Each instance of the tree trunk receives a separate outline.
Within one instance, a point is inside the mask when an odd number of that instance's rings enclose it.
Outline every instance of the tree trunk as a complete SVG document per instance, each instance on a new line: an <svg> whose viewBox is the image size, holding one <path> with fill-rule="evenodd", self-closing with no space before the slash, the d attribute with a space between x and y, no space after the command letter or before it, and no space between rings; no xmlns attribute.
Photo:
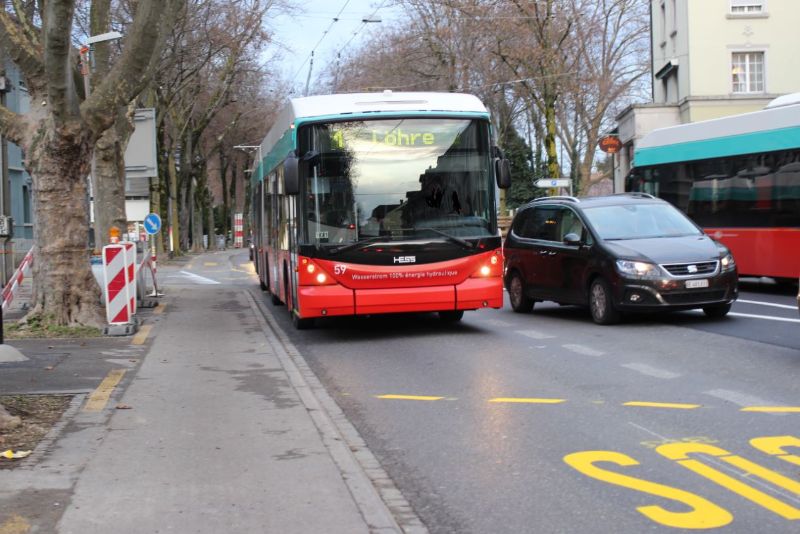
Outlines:
<svg viewBox="0 0 800 534"><path fill-rule="evenodd" d="M32 309L28 317L39 315L48 323L67 326L81 325L102 326L103 318L100 303L100 291L90 268L90 251L88 245L87 177L90 160L88 140L89 132L77 122L67 123L58 130L47 131L42 125L43 137L29 152L34 188L34 205L38 223L34 227L34 253ZM51 234L41 235L41 229L52 229Z"/></svg>

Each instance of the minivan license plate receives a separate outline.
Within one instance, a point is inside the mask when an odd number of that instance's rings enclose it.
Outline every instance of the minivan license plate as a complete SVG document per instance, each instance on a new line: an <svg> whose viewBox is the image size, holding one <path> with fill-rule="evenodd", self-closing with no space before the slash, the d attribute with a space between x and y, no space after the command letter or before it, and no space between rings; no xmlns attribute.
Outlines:
<svg viewBox="0 0 800 534"><path fill-rule="evenodd" d="M709 282L708 279L701 279L697 280L686 280L686 289L699 288L705 288L709 286Z"/></svg>

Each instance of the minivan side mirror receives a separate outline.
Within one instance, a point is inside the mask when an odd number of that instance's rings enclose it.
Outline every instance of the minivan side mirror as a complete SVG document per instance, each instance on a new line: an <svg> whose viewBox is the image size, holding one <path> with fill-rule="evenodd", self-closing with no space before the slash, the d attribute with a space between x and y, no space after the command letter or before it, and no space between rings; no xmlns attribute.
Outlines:
<svg viewBox="0 0 800 534"><path fill-rule="evenodd" d="M290 151L283 164L284 192L289 195L295 195L299 193L299 160L295 155L294 151Z"/></svg>
<svg viewBox="0 0 800 534"><path fill-rule="evenodd" d="M564 236L563 242L567 245L580 245L582 244L580 236L575 233L569 233Z"/></svg>

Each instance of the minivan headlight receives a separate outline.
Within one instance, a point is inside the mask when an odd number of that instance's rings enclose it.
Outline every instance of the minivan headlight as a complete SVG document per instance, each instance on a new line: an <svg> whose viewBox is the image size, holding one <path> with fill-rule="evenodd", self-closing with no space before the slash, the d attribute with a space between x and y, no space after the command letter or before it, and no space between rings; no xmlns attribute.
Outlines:
<svg viewBox="0 0 800 534"><path fill-rule="evenodd" d="M732 255L729 253L721 258L720 263L722 272L728 272L734 270L736 267L735 261Z"/></svg>
<svg viewBox="0 0 800 534"><path fill-rule="evenodd" d="M645 262L625 260L617 260L616 265L619 272L625 276L639 278L646 278L650 279L655 278L660 278L661 273L658 267L653 264Z"/></svg>

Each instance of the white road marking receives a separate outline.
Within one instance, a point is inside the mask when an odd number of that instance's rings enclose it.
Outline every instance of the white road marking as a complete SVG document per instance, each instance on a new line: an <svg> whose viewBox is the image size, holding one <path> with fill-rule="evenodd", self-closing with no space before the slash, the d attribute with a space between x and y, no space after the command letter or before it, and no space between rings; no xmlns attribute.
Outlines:
<svg viewBox="0 0 800 534"><path fill-rule="evenodd" d="M185 271L178 271L182 274L187 278L194 281L199 284L212 285L220 284L220 282L207 278Z"/></svg>
<svg viewBox="0 0 800 534"><path fill-rule="evenodd" d="M794 305L789 305L757 301L738 299L735 301L739 303L751 304L781 308L786 309L796 310L798 306Z"/></svg>
<svg viewBox="0 0 800 534"><path fill-rule="evenodd" d="M566 344L561 346L562 347L579 354L590 356L602 356L606 353L582 345L576 344Z"/></svg>
<svg viewBox="0 0 800 534"><path fill-rule="evenodd" d="M535 339L550 339L556 337L539 331L533 330L517 330L516 333Z"/></svg>
<svg viewBox="0 0 800 534"><path fill-rule="evenodd" d="M488 319L483 321L486 324L492 326L503 328L512 326L512 324L508 322L502 320L492 319Z"/></svg>
<svg viewBox="0 0 800 534"><path fill-rule="evenodd" d="M648 376L665 379L672 379L680 377L681 374L661 369L640 363L630 363L626 364L622 364L621 366Z"/></svg>
<svg viewBox="0 0 800 534"><path fill-rule="evenodd" d="M743 407L752 406L770 406L780 404L747 394L731 390L721 389L705 391L704 393Z"/></svg>
<svg viewBox="0 0 800 534"><path fill-rule="evenodd" d="M732 316L759 319L769 320L781 322L800 323L800 319L785 318L779 317L761 315L751 314L747 314L735 312L731 312L727 315Z"/></svg>

